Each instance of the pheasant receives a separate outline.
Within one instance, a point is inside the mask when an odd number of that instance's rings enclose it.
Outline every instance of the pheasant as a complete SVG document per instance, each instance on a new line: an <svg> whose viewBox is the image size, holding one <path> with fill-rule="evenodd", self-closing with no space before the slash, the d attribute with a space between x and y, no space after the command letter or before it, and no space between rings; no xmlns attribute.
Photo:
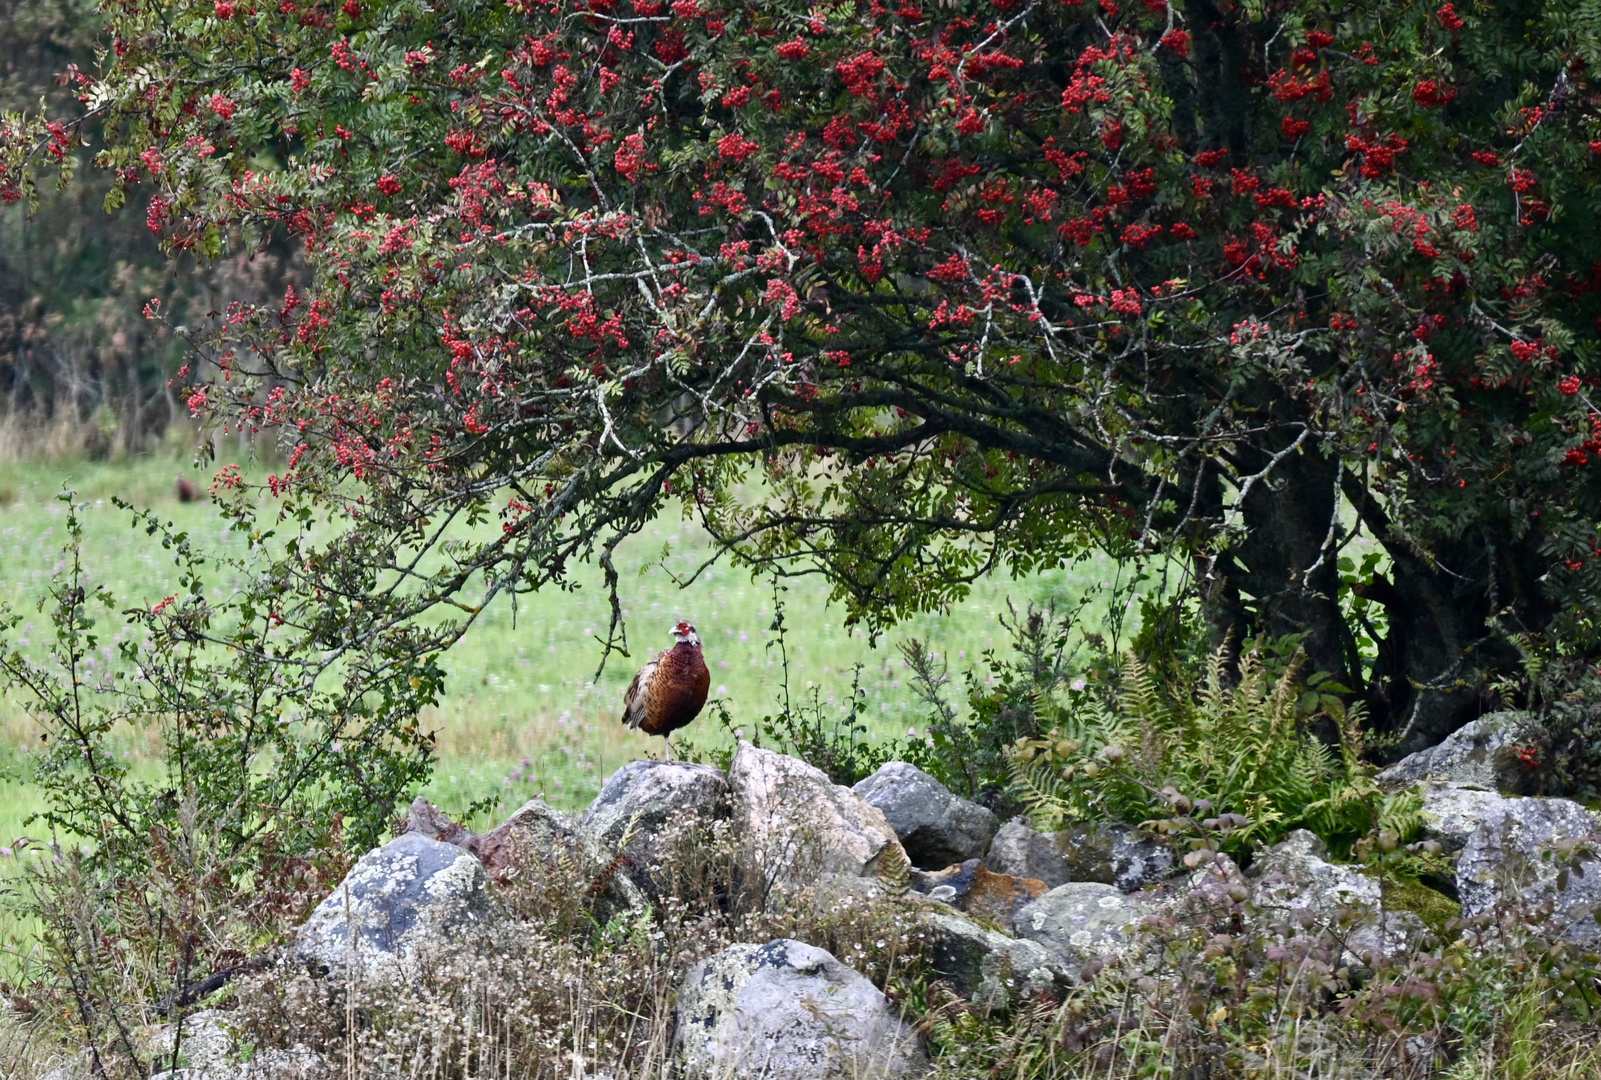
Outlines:
<svg viewBox="0 0 1601 1080"><path fill-rule="evenodd" d="M700 640L693 625L680 621L671 632L677 643L640 669L625 692L625 709L622 720L626 726L664 737L665 759L671 759L670 734L694 720L705 704L710 684L710 674L703 658Z"/></svg>

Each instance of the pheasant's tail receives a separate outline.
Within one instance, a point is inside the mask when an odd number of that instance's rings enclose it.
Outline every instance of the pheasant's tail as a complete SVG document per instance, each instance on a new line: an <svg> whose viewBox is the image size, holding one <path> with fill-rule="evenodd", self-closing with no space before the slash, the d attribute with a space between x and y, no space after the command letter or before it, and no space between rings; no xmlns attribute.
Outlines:
<svg viewBox="0 0 1601 1080"><path fill-rule="evenodd" d="M653 662L646 665L635 675L625 693L625 707L621 720L623 724L632 729L638 729L646 717L648 696L647 692L651 677L656 670L657 664Z"/></svg>

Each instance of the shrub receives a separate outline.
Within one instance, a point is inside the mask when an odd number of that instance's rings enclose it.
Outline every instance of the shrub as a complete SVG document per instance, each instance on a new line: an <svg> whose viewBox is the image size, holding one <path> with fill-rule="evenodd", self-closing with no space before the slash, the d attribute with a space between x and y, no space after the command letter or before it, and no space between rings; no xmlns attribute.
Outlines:
<svg viewBox="0 0 1601 1080"><path fill-rule="evenodd" d="M90 581L79 557L83 533L78 506L68 490L65 558L40 609L52 632L44 657L18 643L0 651L0 683L24 695L43 742L32 777L47 804L41 815L59 857L33 871L7 900L38 927L40 952L19 997L43 1012L59 1011L84 1045L115 1059L139 1060L128 1031L143 1020L142 1009L206 974L236 964L287 933L345 870L347 846L362 851L382 838L401 795L429 771L432 742L417 723L417 709L434 698L443 675L433 663L383 655L383 644L323 663L285 645L286 637L328 629L285 626L269 595L232 589L251 567L241 561L204 559L184 534L145 511L133 519L173 555L181 588L152 607L125 607L106 585ZM160 745L159 765L135 770L124 756L130 734ZM230 522L251 535L257 558L275 541L242 510ZM0 630L15 639L22 616L3 607Z"/></svg>
<svg viewBox="0 0 1601 1080"><path fill-rule="evenodd" d="M1070 633L1071 616L1058 617L1055 606L1043 608L1031 604L1021 616L1012 608L999 620L1012 639L1012 657L1002 659L993 649L985 651L986 676L973 669L965 673L969 715L964 721L945 695L950 682L947 662L914 637L899 646L911 672L910 687L928 708L926 738L909 740L905 748L907 759L959 794L991 804L1007 804L1006 791L1010 778L1009 751L1018 740L1037 737L1052 721L1058 709L1057 701L1080 668L1079 657L1083 645L1075 645ZM1100 640L1091 636L1087 644L1097 646Z"/></svg>

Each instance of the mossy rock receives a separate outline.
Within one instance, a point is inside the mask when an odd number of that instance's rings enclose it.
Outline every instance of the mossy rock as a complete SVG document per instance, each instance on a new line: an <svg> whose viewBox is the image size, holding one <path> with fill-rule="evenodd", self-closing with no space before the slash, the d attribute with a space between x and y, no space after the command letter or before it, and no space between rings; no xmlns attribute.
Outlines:
<svg viewBox="0 0 1601 1080"><path fill-rule="evenodd" d="M1386 879L1381 882L1383 899L1386 906L1400 910L1409 911L1419 916L1430 931L1442 938L1450 937L1448 923L1460 916L1460 904L1449 897L1416 880L1394 880Z"/></svg>

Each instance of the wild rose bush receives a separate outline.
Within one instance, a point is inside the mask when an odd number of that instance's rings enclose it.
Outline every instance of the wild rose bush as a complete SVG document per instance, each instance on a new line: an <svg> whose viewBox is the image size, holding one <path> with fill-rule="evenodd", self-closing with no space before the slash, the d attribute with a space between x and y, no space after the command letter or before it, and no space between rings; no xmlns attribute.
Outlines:
<svg viewBox="0 0 1601 1080"><path fill-rule="evenodd" d="M314 281L273 305L228 304L209 325L186 327L197 355L184 394L207 423L278 433L288 462L267 481L288 522L343 521L337 537L276 539L245 602L260 625L259 658L361 653L368 687L398 686L460 628L418 630L415 616L445 602L471 617L494 593L561 581L575 558L609 559L616 543L674 502L750 561L808 560L828 572L850 615L879 629L908 612L939 606L996 565L1020 573L1100 548L1119 556L1185 554L1206 616L1221 634L1303 634L1311 670L1328 671L1408 748L1432 741L1513 681L1530 650L1582 657L1597 652L1601 416L1594 405L1600 253L1593 233L1601 124L1587 79L1598 48L1592 20L1562 4L1349 5L1336 18L1317 5L956 0L948 4L644 2L120 3L107 6L104 71L80 74L84 116L5 119L3 197L28 199L37 169L62 164L91 117L106 133L99 160L172 252L302 246ZM1384 559L1345 563L1344 505ZM223 469L216 487L254 529L240 473ZM502 527L487 541L452 530L494 517ZM193 620L181 602L152 620Z"/></svg>

